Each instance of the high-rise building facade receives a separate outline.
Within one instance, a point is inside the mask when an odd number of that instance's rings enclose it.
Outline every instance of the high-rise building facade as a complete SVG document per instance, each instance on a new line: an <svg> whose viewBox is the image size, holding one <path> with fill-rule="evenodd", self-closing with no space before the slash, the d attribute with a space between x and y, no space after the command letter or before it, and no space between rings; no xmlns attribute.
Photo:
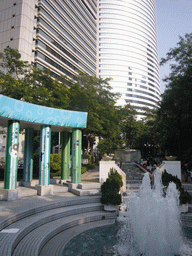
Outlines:
<svg viewBox="0 0 192 256"><path fill-rule="evenodd" d="M105 78L111 77L110 85L112 86L113 91L121 94L121 98L118 102L119 106L128 103L134 106L141 115L145 107L153 108L157 106L160 99L160 87L158 57L155 5L155 0L29 0L1 0L0 11L0 53L8 45L13 48L17 48L21 54L23 60L36 63L38 68L48 67L55 76L67 75L70 76L75 74L76 70L86 71L89 75L96 75Z"/></svg>
<svg viewBox="0 0 192 256"><path fill-rule="evenodd" d="M104 78L111 77L110 85L112 86L113 92L120 93L121 97L117 104L124 106L127 102L135 107L141 118L145 107L152 108L157 107L160 99L160 83L158 57L157 35L156 24L156 13L155 0L98 0L97 15L98 13L98 30L97 35L98 39L97 46L97 76Z"/></svg>
<svg viewBox="0 0 192 256"><path fill-rule="evenodd" d="M8 45L13 48L17 48L21 54L22 59L31 62L35 62L38 68L48 67L55 76L66 75L71 76L78 70L85 71L91 75L96 75L96 18L97 4L96 0L42 0L1 0L0 11L0 52Z"/></svg>

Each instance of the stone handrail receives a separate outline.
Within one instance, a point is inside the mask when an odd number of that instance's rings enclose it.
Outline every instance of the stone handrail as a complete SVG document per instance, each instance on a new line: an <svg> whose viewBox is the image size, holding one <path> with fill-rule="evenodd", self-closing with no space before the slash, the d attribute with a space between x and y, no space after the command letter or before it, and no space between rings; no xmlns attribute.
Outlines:
<svg viewBox="0 0 192 256"><path fill-rule="evenodd" d="M148 171L151 175L152 172L146 167L145 167L138 163L136 163L134 164L144 172L147 173Z"/></svg>

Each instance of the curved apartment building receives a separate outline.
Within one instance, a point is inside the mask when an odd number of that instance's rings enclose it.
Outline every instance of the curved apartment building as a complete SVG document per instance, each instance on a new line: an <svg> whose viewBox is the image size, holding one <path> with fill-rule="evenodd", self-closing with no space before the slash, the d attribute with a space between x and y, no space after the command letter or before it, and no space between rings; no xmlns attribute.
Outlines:
<svg viewBox="0 0 192 256"><path fill-rule="evenodd" d="M110 77L113 79L110 82L113 92L120 93L121 95L118 105L124 105L129 103L135 107L141 117L145 107L152 108L157 107L160 99L160 83L158 57L156 21L156 13L155 0L98 0L98 19L97 70L97 76L104 78Z"/></svg>

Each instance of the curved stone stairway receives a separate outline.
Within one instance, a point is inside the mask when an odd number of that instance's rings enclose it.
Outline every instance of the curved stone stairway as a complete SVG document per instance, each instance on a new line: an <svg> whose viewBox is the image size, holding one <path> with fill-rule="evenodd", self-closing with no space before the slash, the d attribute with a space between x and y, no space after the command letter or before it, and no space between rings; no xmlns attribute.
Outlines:
<svg viewBox="0 0 192 256"><path fill-rule="evenodd" d="M109 213L103 211L103 206L100 202L100 197L96 196L90 196L92 197L76 198L71 198L70 200L57 202L33 208L9 217L0 223L0 255L3 256L41 256L45 255L49 256L60 255L67 242L73 237L82 232L91 228L112 224L115 222L116 216L116 212Z"/></svg>

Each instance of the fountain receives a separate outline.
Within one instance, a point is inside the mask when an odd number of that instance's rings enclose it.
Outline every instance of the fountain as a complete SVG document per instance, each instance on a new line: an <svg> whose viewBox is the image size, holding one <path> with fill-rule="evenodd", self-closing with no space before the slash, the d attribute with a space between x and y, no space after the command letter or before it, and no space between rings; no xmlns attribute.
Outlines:
<svg viewBox="0 0 192 256"><path fill-rule="evenodd" d="M148 172L144 176L143 181L138 195L133 194L129 197L128 202L124 202L126 206L127 211L121 211L118 220L118 225L117 240L114 238L114 247L109 244L105 244L104 253L99 255L133 256L176 256L187 256L192 255L192 251L187 244L182 234L180 222L179 197L179 193L174 183L170 183L166 191L166 196L161 180L161 171L156 170L153 188L151 188L151 181ZM106 236L112 236L112 232L108 230ZM90 233L90 238L93 242L94 233ZM103 238L103 234L97 233L97 237ZM96 249L102 243L98 242L96 244ZM88 242L88 236L82 240ZM90 246L94 248L94 244L92 242ZM91 251L89 253L83 255L91 255ZM75 254L79 256L83 254ZM75 241L72 247L74 247ZM67 253L62 255L68 255ZM79 240L77 237L76 241Z"/></svg>
<svg viewBox="0 0 192 256"><path fill-rule="evenodd" d="M150 178L148 173L145 174L138 197L136 194L132 194L129 199L129 203L127 204L128 210L126 214L124 213L120 220L122 224L122 226L118 233L118 244L114 246L115 250L118 255L128 255L133 256L140 255L153 256L184 255L184 244L180 222L179 197L179 193L174 183L170 183L165 195L161 180L161 173L158 169L155 174L154 187L152 190Z"/></svg>

